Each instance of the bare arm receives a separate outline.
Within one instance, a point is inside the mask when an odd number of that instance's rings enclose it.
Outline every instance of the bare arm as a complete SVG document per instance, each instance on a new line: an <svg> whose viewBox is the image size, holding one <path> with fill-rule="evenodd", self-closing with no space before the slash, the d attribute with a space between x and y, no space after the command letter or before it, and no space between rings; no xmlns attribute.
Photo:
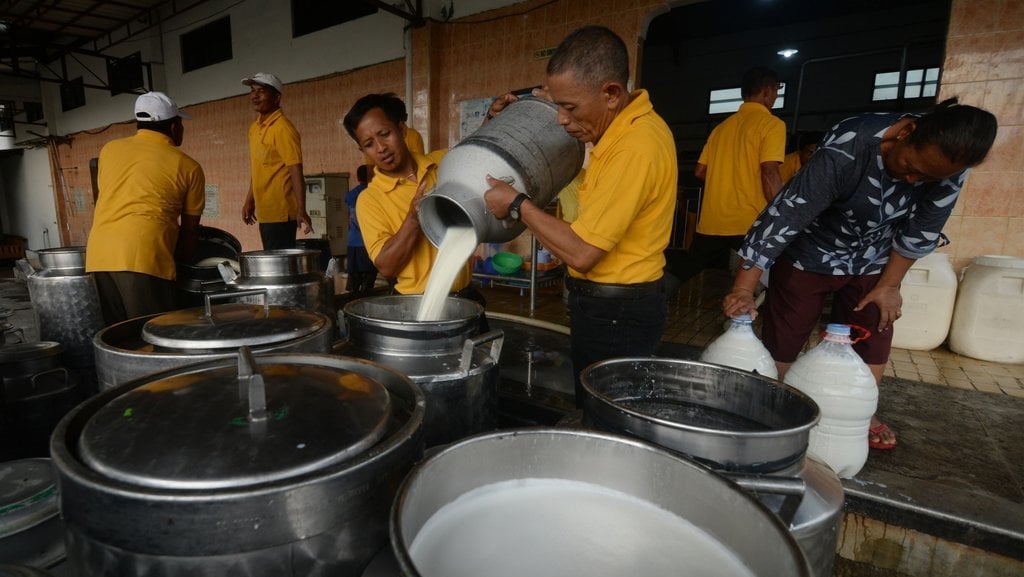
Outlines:
<svg viewBox="0 0 1024 577"><path fill-rule="evenodd" d="M735 317L745 313L750 314L752 318L756 318L757 314L754 296L754 292L757 286L763 270L755 266L747 269L741 267L738 271L731 290L723 299L723 312L730 317Z"/></svg>
<svg viewBox="0 0 1024 577"><path fill-rule="evenodd" d="M306 199L305 184L302 163L295 165L287 166L293 192L295 197L297 209L297 226L301 227L304 233L307 234L314 232L312 227L311 220L306 210Z"/></svg>
<svg viewBox="0 0 1024 577"><path fill-rule="evenodd" d="M880 310L880 321L877 331L886 331L901 315L902 297L900 293L900 284L908 271L916 261L892 251L889 256L889 260L884 269L876 285L858 304L854 310L859 311L871 303L875 304Z"/></svg>
<svg viewBox="0 0 1024 577"><path fill-rule="evenodd" d="M763 194L767 202L771 203L775 196L783 186L783 184L779 170L780 162L762 162L760 166L761 181Z"/></svg>
<svg viewBox="0 0 1024 577"><path fill-rule="evenodd" d="M705 181L706 177L707 170L707 166L698 162L696 165L694 173L696 178L702 181Z"/></svg>
<svg viewBox="0 0 1024 577"><path fill-rule="evenodd" d="M201 216L182 214L180 220L180 225L178 238L175 249L175 257L176 261L186 263L191 263L198 241L198 232Z"/></svg>
<svg viewBox="0 0 1024 577"><path fill-rule="evenodd" d="M410 205L410 208L398 231L385 242L380 252L374 260L374 264L383 277L390 278L395 278L408 263L412 256L415 246L423 235L418 218L418 206L423 197L426 186L426 178L419 185Z"/></svg>
<svg viewBox="0 0 1024 577"><path fill-rule="evenodd" d="M242 209L242 214L243 222L248 225L252 225L256 223L254 197L253 188L251 179L248 190Z"/></svg>
<svg viewBox="0 0 1024 577"><path fill-rule="evenodd" d="M572 268L583 273L590 271L605 255L605 251L586 242L576 234L568 223L546 212L529 201L524 201L520 208L521 220L547 249ZM493 187L485 193L485 201L489 210L498 218L508 217L508 207L518 194L516 190L502 181L488 177L488 183Z"/></svg>

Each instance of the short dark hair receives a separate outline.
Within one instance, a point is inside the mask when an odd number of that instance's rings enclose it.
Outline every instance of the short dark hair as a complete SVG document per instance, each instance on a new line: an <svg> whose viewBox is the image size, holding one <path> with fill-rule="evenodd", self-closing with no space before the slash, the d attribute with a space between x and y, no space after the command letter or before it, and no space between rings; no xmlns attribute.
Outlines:
<svg viewBox="0 0 1024 577"><path fill-rule="evenodd" d="M548 76L568 72L574 73L576 79L590 88L598 88L606 82L613 81L627 87L629 76L629 59L627 47L620 37L606 27L591 25L582 27L569 34L558 46L548 63L546 72Z"/></svg>
<svg viewBox="0 0 1024 577"><path fill-rule="evenodd" d="M969 105L959 105L957 98L950 98L940 103L928 113L916 119L916 127L906 141L918 148L927 145L935 145L949 161L970 167L982 162L993 144L998 126L995 116L988 111Z"/></svg>
<svg viewBox="0 0 1024 577"><path fill-rule="evenodd" d="M797 150L803 149L805 146L812 145L816 145L820 142L824 135L822 131L805 131L799 133L797 137Z"/></svg>
<svg viewBox="0 0 1024 577"><path fill-rule="evenodd" d="M155 131L173 138L172 126L181 120L180 115L172 118L160 121L137 121L137 130L145 129Z"/></svg>
<svg viewBox="0 0 1024 577"><path fill-rule="evenodd" d="M745 99L756 95L762 91L765 87L773 87L779 85L779 79L778 75L774 70L764 67L754 67L743 74L741 85L741 96Z"/></svg>
<svg viewBox="0 0 1024 577"><path fill-rule="evenodd" d="M404 102L393 93L384 94L369 94L356 101L343 120L343 124L350 137L358 143L355 130L365 115L374 108L380 108L387 118L397 125L403 122L407 115Z"/></svg>
<svg viewBox="0 0 1024 577"><path fill-rule="evenodd" d="M367 167L364 163L357 168L357 181L361 183L367 182L368 178L368 172Z"/></svg>

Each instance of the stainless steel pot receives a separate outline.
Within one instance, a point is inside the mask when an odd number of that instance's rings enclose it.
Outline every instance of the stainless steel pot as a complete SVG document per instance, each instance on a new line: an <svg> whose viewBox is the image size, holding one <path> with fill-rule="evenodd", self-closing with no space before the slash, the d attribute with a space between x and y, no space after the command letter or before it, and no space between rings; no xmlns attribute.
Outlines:
<svg viewBox="0 0 1024 577"><path fill-rule="evenodd" d="M643 442L596 432L549 429L523 429L482 435L459 442L418 464L405 480L391 511L391 543L404 576L435 577L420 570L409 549L430 519L445 506L475 490L505 482L538 479L582 482L623 493L659 508L689 522L728 549L756 576L810 576L810 569L794 539L767 508L731 482L705 468ZM588 532L585 526L578 531L558 536L576 556L586 555L586 551L621 550L621 545L605 535ZM546 522L544 518L515 520L524 526L509 526L506 535L528 535ZM632 573L654 577L644 572L643 558L632 558ZM489 562L500 563L502 541L496 541ZM468 555L471 551L459 552L459 543L452 543L451 555ZM581 569L569 566L564 574L580 574ZM672 546L693 547L691 542L679 542ZM671 574L676 575L684 569L676 567Z"/></svg>
<svg viewBox="0 0 1024 577"><path fill-rule="evenodd" d="M33 458L0 463L0 562L46 568L59 563L64 557L63 526L59 515L57 477L49 458Z"/></svg>
<svg viewBox="0 0 1024 577"><path fill-rule="evenodd" d="M72 247L65 247L46 249L36 251L41 267L52 274L75 275L84 274L85 270L85 253L86 247L82 246L76 246Z"/></svg>
<svg viewBox="0 0 1024 577"><path fill-rule="evenodd" d="M334 281L319 269L320 254L314 250L292 249L279 249L241 253L237 259L241 272L237 273L230 267L222 264L218 266L224 283L228 289L242 291L260 289L266 290L266 303L316 310L334 320L335 312L333 303L334 291ZM237 302L255 302L252 298L243 297Z"/></svg>
<svg viewBox="0 0 1024 577"><path fill-rule="evenodd" d="M623 358L600 362L586 368L580 376L585 396L583 422L603 430L637 437L688 456L724 473L752 493L777 514L800 544L817 577L831 577L835 556L838 524L841 518L844 495L839 477L825 464L805 456L810 429L819 419L819 409L810 397L781 382L752 373L718 365L675 359Z"/></svg>
<svg viewBox="0 0 1024 577"><path fill-rule="evenodd" d="M231 298L238 293L206 294L206 306L132 319L108 327L96 333L94 341L97 376L100 390L109 389L123 383L152 374L193 364L234 357L239 346L250 346L257 354L290 352L329 353L334 339L333 323L327 316L317 312L292 307L230 303L213 305L214 301ZM241 296L251 296L259 291L247 291Z"/></svg>
<svg viewBox="0 0 1024 577"><path fill-rule="evenodd" d="M235 358L207 362L142 379L100 393L68 414L54 433L51 447L61 484L61 511L67 525L68 561L80 575L214 576L241 575L264 577L359 575L372 556L387 543L387 510L405 473L422 452L421 430L425 399L419 389L398 372L364 360L319 355L279 354L255 356L241 351Z"/></svg>
<svg viewBox="0 0 1024 577"><path fill-rule="evenodd" d="M571 137L557 121L557 106L543 99L527 97L511 104L497 116L451 149L440 164L436 186L424 196L418 210L421 227L429 240L435 245L439 245L450 225L472 226L476 231L479 242L505 242L513 239L525 230L525 225L508 219L499 220L488 211L484 202L484 193L489 187L486 180L487 175L504 180L518 191L529 195L537 206L544 207L578 174L584 159L584 145Z"/></svg>
<svg viewBox="0 0 1024 577"><path fill-rule="evenodd" d="M497 424L497 399L498 361L504 336L503 331L492 331L479 336L479 318L483 311L479 304L466 299L448 298L440 321L415 321L422 295L402 295L365 298L349 302L343 310L349 340L340 349L340 354L369 359L390 367L406 375L422 388L427 398L427 409L424 424L424 438L428 446L452 442L472 434L494 429Z"/></svg>
<svg viewBox="0 0 1024 577"><path fill-rule="evenodd" d="M48 456L49 437L61 418L84 398L85 394L76 375L61 365L59 355L62 349L59 343L46 341L11 345L0 348L0 369L2 389L2 418L0 422L0 458L5 460Z"/></svg>

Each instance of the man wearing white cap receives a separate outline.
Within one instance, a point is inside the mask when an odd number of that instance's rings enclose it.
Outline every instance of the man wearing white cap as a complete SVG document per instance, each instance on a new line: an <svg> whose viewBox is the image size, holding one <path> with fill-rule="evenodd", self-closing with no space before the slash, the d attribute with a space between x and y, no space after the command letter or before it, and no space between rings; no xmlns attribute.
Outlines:
<svg viewBox="0 0 1024 577"><path fill-rule="evenodd" d="M305 207L305 186L302 168L300 137L294 126L284 115L280 107L282 83L274 74L260 72L240 81L250 88L250 102L252 109L258 113L248 132L252 176L248 193L242 209L243 221L250 226L258 221L262 243L265 250L292 248L296 246L296 229L300 224L306 234L313 232L311 221Z"/></svg>
<svg viewBox="0 0 1024 577"><path fill-rule="evenodd" d="M106 324L177 309L176 261L189 262L197 241L200 218L205 206L205 176L199 164L179 149L184 133L182 118L191 118L180 112L174 101L161 92L149 92L138 97L135 106L137 133L133 136L111 141L101 149L98 165L98 195L86 253L86 271L94 274Z"/></svg>

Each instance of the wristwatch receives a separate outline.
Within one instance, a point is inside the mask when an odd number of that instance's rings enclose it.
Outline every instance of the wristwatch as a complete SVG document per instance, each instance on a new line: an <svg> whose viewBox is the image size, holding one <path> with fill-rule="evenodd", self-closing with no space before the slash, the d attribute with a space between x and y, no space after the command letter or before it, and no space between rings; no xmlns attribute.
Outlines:
<svg viewBox="0 0 1024 577"><path fill-rule="evenodd" d="M515 221L520 221L521 217L520 207L524 201L530 198L526 193L520 193L510 204L508 208L509 216L511 218Z"/></svg>

